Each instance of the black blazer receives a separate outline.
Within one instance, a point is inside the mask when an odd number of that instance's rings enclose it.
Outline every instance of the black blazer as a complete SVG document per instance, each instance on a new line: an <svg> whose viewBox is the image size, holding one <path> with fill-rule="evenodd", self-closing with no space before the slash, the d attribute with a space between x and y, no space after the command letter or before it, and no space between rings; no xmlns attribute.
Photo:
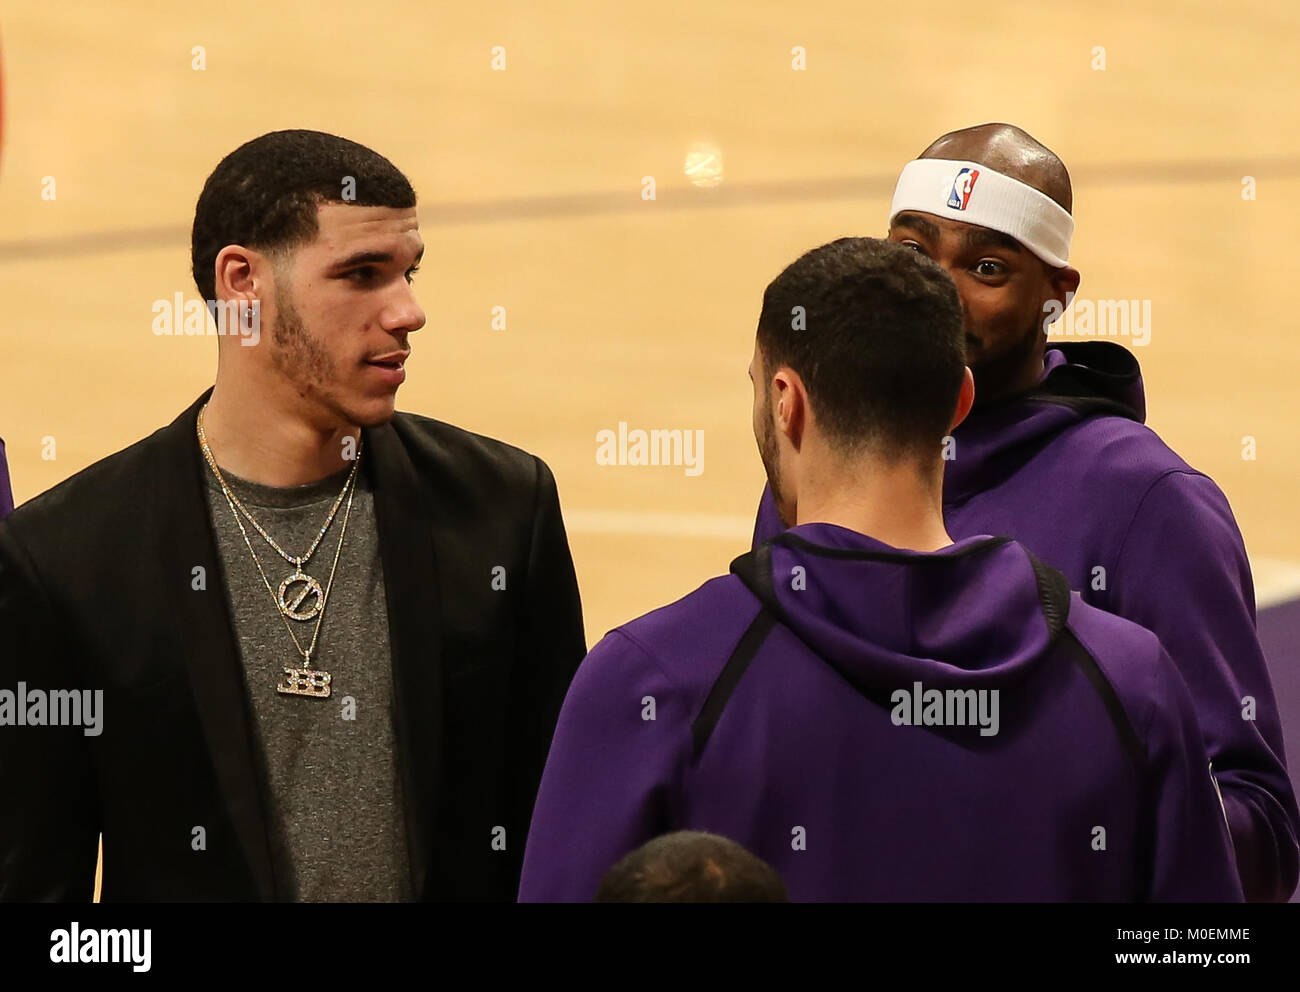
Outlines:
<svg viewBox="0 0 1300 992"><path fill-rule="evenodd" d="M0 900L91 900L98 833L104 842L102 900L283 900L270 855L265 780L204 488L206 470L195 435L196 416L209 391L171 424L21 506L0 527L0 689L104 689L102 734L86 737L82 727L0 727ZM578 590L552 474L540 458L432 419L398 413L388 425L364 431L363 466L372 484L385 583L394 673L396 764L404 779L412 889L423 900L513 900L516 895L529 818L561 702L585 650ZM492 590L492 568L506 567L506 589ZM195 567L207 569L207 591L192 588ZM195 826L206 831L206 851L191 849ZM496 827L505 827L505 851L493 849Z"/></svg>

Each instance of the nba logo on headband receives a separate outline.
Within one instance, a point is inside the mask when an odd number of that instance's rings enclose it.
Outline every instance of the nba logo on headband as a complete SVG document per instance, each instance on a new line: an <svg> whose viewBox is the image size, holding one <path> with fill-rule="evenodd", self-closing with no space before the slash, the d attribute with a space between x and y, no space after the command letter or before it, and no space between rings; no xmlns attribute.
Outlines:
<svg viewBox="0 0 1300 992"><path fill-rule="evenodd" d="M979 170L963 167L954 178L947 202L947 206L959 210L965 210L969 201L974 186L980 174Z"/></svg>
<svg viewBox="0 0 1300 992"><path fill-rule="evenodd" d="M908 163L901 172L890 207L890 223L902 211L912 211L957 221L952 212L960 212L960 224L983 227L1009 235L1050 266L1066 266L1074 224L1069 212L1041 191L983 164L967 160L917 159ZM972 194L978 180L981 195L976 199Z"/></svg>

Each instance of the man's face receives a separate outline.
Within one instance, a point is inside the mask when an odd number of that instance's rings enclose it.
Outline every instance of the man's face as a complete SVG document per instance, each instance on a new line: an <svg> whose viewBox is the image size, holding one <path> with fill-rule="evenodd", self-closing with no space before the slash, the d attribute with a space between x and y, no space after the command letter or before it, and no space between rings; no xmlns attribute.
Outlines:
<svg viewBox="0 0 1300 992"><path fill-rule="evenodd" d="M953 278L963 307L967 361L975 376L977 402L1032 386L1042 369L1044 302L1057 296L1045 264L1009 235L922 212L903 211L892 220L888 239L910 246L938 262Z"/></svg>
<svg viewBox="0 0 1300 992"><path fill-rule="evenodd" d="M426 318L415 298L410 281L423 251L415 210L325 203L318 208L318 235L312 243L299 248L281 265L277 265L273 312L262 316L270 318L270 356L274 367L292 386L300 398L316 407L327 420L349 425L374 426L388 421L394 413L396 391L405 378L404 362L409 352L408 334L423 327Z"/></svg>

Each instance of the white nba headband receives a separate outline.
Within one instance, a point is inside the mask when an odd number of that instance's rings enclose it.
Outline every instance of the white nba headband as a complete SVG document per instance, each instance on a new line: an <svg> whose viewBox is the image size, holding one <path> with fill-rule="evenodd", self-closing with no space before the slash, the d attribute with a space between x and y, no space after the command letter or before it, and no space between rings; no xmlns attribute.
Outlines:
<svg viewBox="0 0 1300 992"><path fill-rule="evenodd" d="M938 159L917 159L908 163L901 172L890 208L890 222L900 212L909 210L932 214L997 231L1013 237L1039 258L1055 267L1066 266L1074 223L1070 214L1045 194L1017 180L975 162Z"/></svg>

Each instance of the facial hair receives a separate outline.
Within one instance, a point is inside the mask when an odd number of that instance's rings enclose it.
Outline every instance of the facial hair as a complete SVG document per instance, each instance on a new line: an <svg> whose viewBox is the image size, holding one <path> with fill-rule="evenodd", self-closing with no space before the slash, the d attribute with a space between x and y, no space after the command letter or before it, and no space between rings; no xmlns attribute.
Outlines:
<svg viewBox="0 0 1300 992"><path fill-rule="evenodd" d="M272 337L273 341L272 361L278 371L290 381L301 394L318 393L333 380L333 365L324 346L307 328L293 304L291 293L284 286L276 285L276 319Z"/></svg>
<svg viewBox="0 0 1300 992"><path fill-rule="evenodd" d="M787 519L786 507L787 503L782 487L782 481L779 462L779 445L772 418L770 400L765 406L764 415L762 419L762 434L759 440L760 457L775 500L778 513L785 527L793 526L793 519Z"/></svg>
<svg viewBox="0 0 1300 992"><path fill-rule="evenodd" d="M1023 375L1026 366L1036 350L1042 331L1039 321L1035 318L1022 336L1007 349L984 358L970 361L970 365L975 382L975 403L978 408L1006 398Z"/></svg>

